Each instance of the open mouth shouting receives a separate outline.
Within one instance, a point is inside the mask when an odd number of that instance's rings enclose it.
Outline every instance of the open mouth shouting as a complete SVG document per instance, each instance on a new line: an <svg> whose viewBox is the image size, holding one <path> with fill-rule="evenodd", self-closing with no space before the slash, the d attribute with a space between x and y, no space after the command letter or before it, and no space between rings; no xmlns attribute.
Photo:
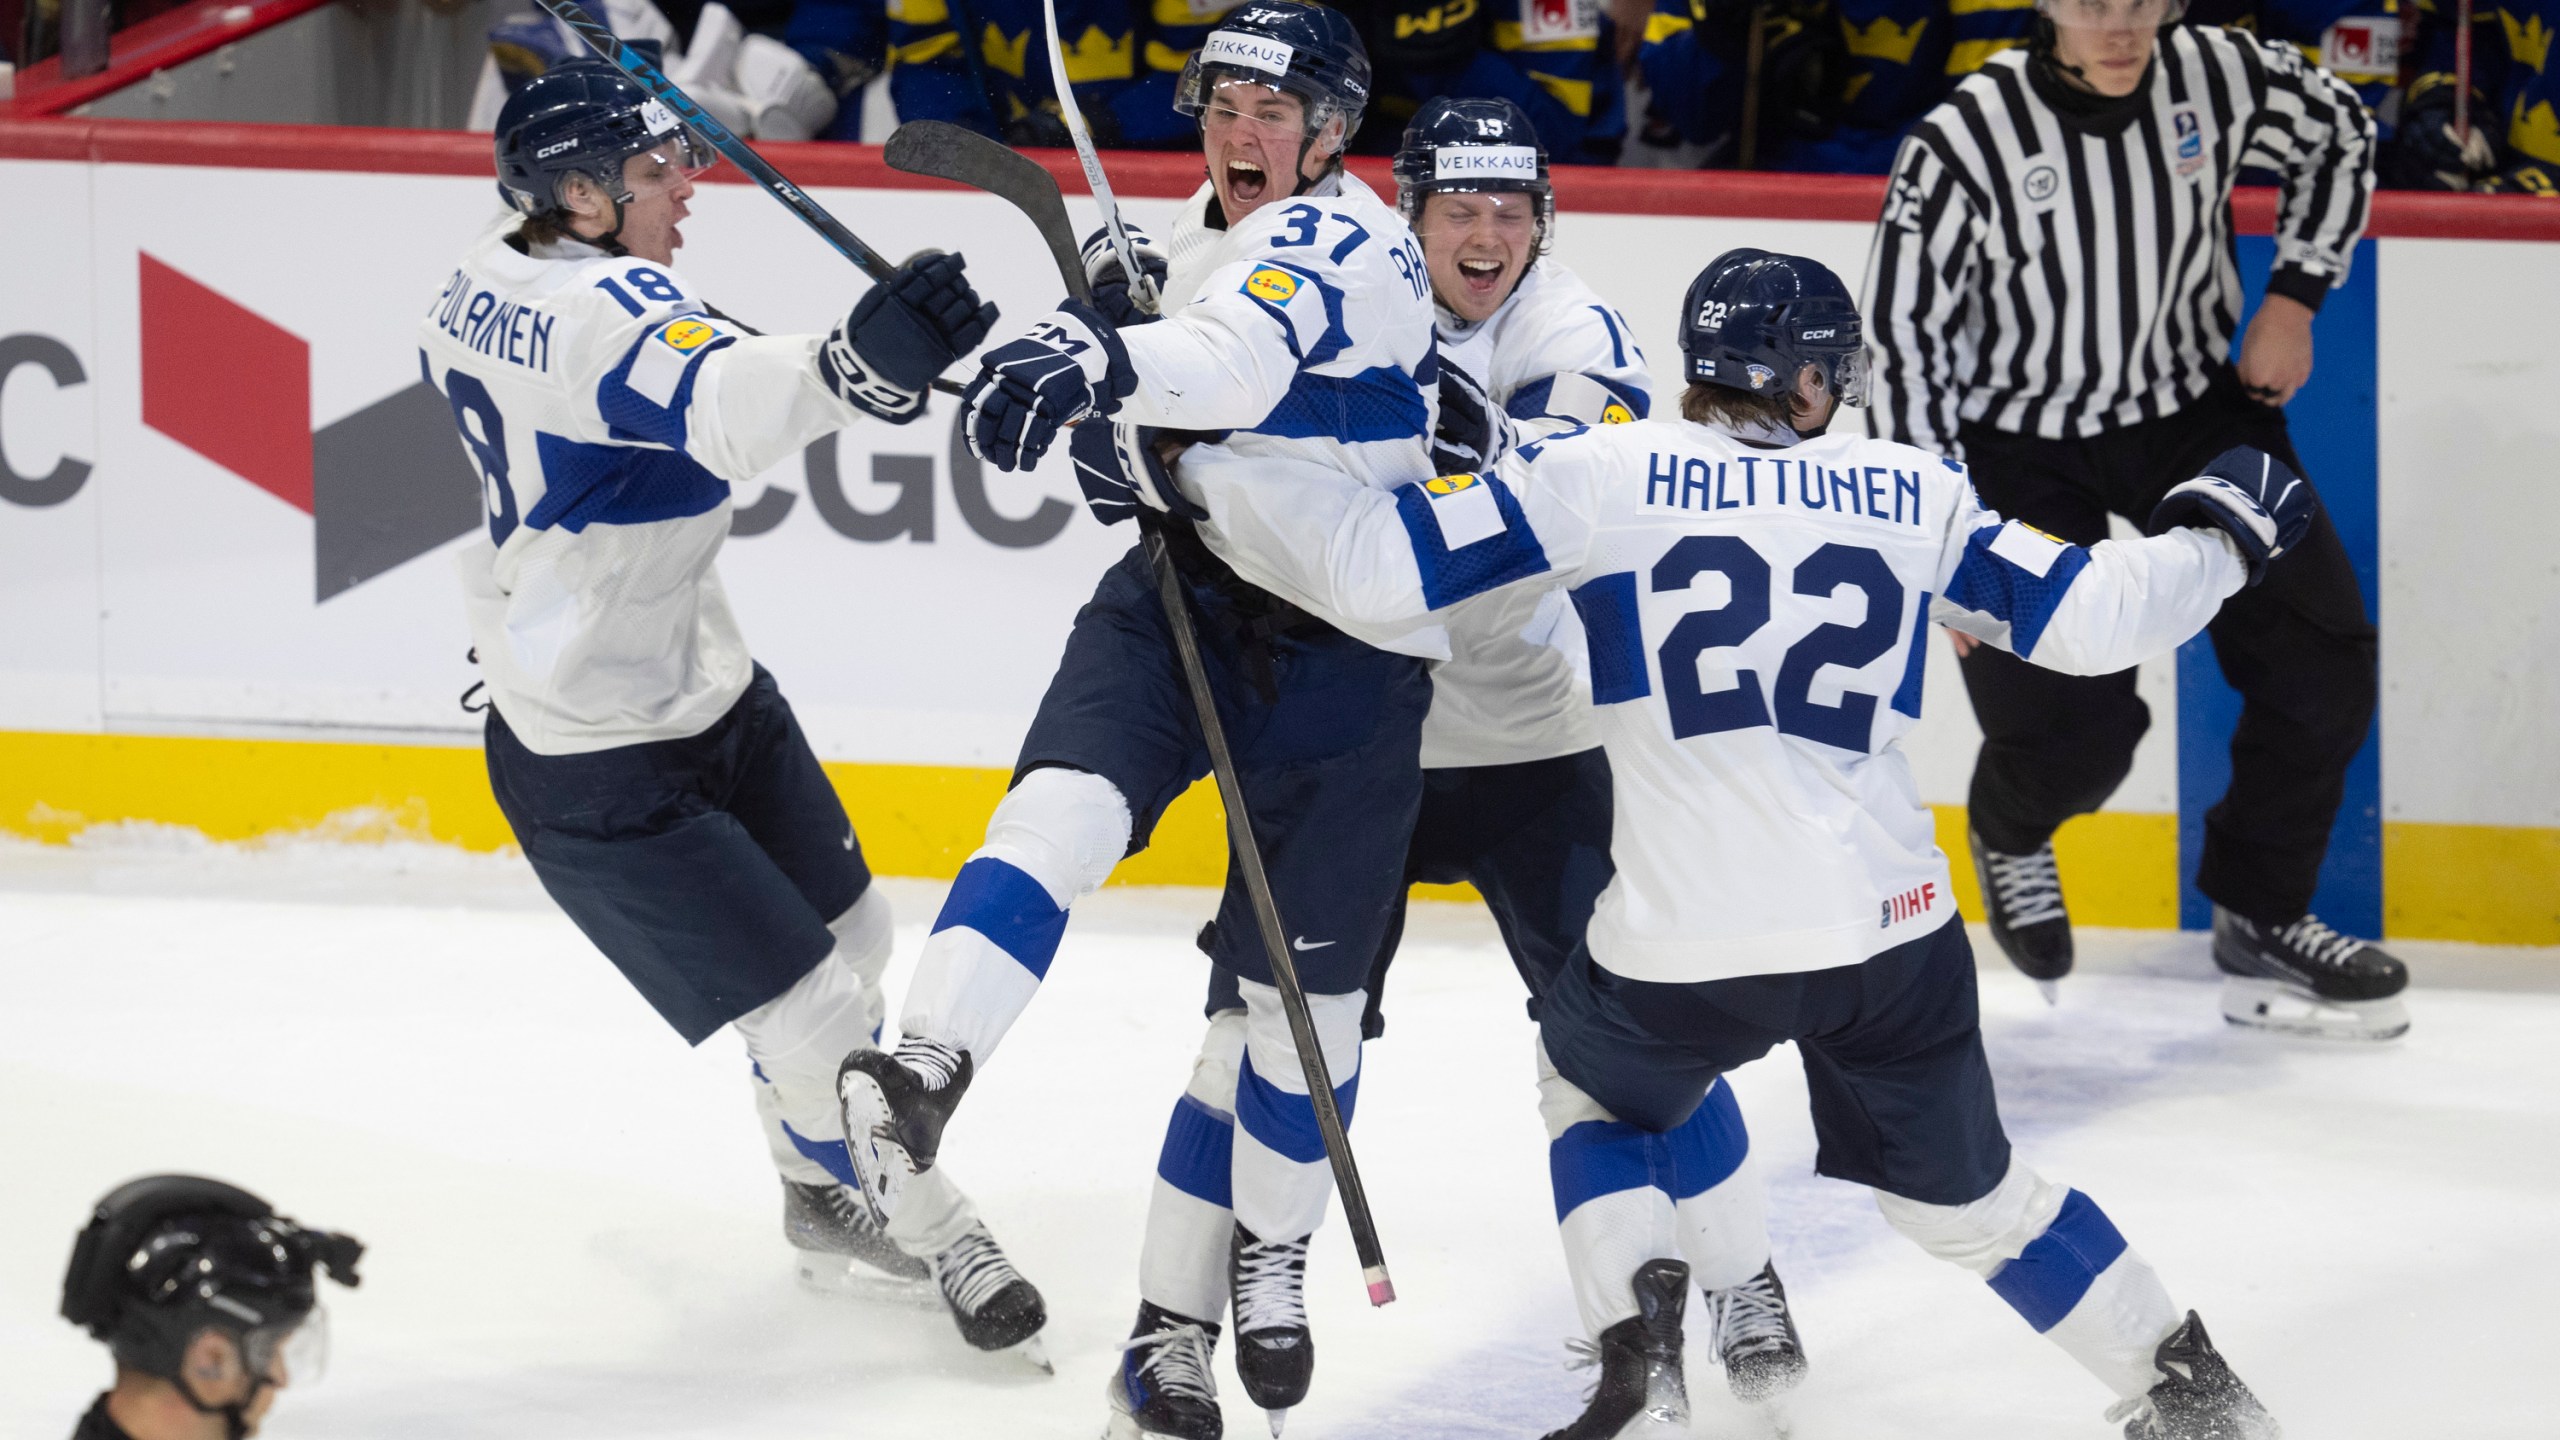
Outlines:
<svg viewBox="0 0 2560 1440"><path fill-rule="evenodd" d="M1463 257L1458 260L1457 267L1461 283L1470 299L1489 300L1503 294L1503 284L1509 267L1505 259L1499 256L1486 257Z"/></svg>
<svg viewBox="0 0 2560 1440"><path fill-rule="evenodd" d="M1270 186L1270 176L1261 163L1236 156L1228 160L1223 168L1224 188L1228 197L1243 207L1255 206L1263 199Z"/></svg>

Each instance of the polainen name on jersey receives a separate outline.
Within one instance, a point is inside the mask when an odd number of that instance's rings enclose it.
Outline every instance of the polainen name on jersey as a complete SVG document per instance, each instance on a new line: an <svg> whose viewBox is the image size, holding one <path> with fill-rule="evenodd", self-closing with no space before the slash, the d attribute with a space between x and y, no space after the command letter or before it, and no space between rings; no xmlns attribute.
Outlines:
<svg viewBox="0 0 2560 1440"><path fill-rule="evenodd" d="M2137 541L2073 547L1984 510L1962 466L1904 445L1841 435L1763 449L1706 426L1675 420L1573 429L1524 447L1492 474L1440 477L1384 495L1345 486L1294 496L1300 526L1327 556L1328 602L1346 613L1383 619L1447 606L1511 585L1564 584L1588 632L1592 698L1615 778L1618 876L1601 898L1589 934L1594 957L1610 971L1646 981L1691 981L1849 965L1934 930L1954 914L1948 869L1898 743L1918 718L1930 622L1943 622L2053 669L2098 675L2168 651L2198 631L2247 574L2227 538L2188 528Z"/></svg>
<svg viewBox="0 0 2560 1440"><path fill-rule="evenodd" d="M423 375L448 401L482 484L487 535L458 556L479 664L497 710L530 750L549 755L697 734L727 711L751 679L752 662L713 565L729 527L730 489L857 417L815 377L815 336L756 336L716 319L671 270L570 242L531 256L508 245L511 217L481 236L431 304L419 327Z"/></svg>

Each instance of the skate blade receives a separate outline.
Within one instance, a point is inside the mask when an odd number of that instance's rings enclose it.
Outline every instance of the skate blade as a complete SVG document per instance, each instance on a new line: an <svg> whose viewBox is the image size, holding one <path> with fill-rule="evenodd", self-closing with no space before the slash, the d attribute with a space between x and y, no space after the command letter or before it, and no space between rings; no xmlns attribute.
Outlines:
<svg viewBox="0 0 2560 1440"><path fill-rule="evenodd" d="M2035 982L2038 990L2049 1007L2058 1008L2061 991L2059 982L2054 980L2039 980Z"/></svg>
<svg viewBox="0 0 2560 1440"><path fill-rule="evenodd" d="M2313 1038L2377 1042L2397 1038L2408 1030L2411 1020L2400 996L2370 1001L2327 1000L2278 981L2251 977L2225 976L2220 1005L2225 1019L2233 1025Z"/></svg>
<svg viewBox="0 0 2560 1440"><path fill-rule="evenodd" d="M1641 1415L1659 1425L1686 1428L1691 1418L1689 1400L1685 1385L1685 1376L1666 1367L1655 1369L1648 1375L1646 1400Z"/></svg>
<svg viewBox="0 0 2560 1440"><path fill-rule="evenodd" d="M1291 1407L1279 1407L1266 1411L1266 1417L1273 1440L1280 1439Z"/></svg>
<svg viewBox="0 0 2560 1440"><path fill-rule="evenodd" d="M905 1278L882 1273L847 1257L820 1253L804 1253L796 1267L798 1283L804 1291L831 1299L932 1311L944 1309L944 1302L937 1288L929 1278Z"/></svg>
<svg viewBox="0 0 2560 1440"><path fill-rule="evenodd" d="M1053 1376L1057 1373L1041 1337L1035 1334L1002 1352L1016 1356L1045 1375Z"/></svg>
<svg viewBox="0 0 2560 1440"><path fill-rule="evenodd" d="M876 1079L854 1070L843 1075L839 1095L842 1108L847 1150L863 1195L883 1225L895 1214L906 1184L917 1173L912 1158L903 1146L880 1139L880 1133L890 1125L889 1107Z"/></svg>

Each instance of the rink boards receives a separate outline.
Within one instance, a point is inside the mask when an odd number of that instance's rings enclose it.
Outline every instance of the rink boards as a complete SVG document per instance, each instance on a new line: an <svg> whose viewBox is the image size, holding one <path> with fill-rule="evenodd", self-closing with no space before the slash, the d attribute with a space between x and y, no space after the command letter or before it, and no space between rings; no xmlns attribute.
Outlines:
<svg viewBox="0 0 2560 1440"><path fill-rule="evenodd" d="M288 832L424 837L486 850L506 843L458 697L475 680L449 555L480 520L480 496L439 395L422 383L414 328L465 245L498 214L481 140L401 132L39 121L0 130L0 612L0 830L60 842L113 822L168 823L229 840ZM2395 195L2319 323L2316 378L2292 409L2296 437L2356 556L2383 636L2382 709L2333 843L2319 908L2344 926L2407 936L2560 944L2560 633L2560 405L2560 205ZM857 426L745 487L722 573L759 657L780 677L883 872L947 876L974 844L1078 603L1131 537L1085 516L1061 456L1028 477L987 472L952 443L950 400L910 427ZM1564 176L1557 252L1627 314L1665 392L1676 384L1673 312L1699 262L1738 243L1815 254L1857 283L1878 191L1873 181L1602 172ZM2110 809L2065 829L2061 851L2075 912L2088 923L2169 927L2201 918L2178 878L2214 795L2233 706L2202 643L2142 677L2154 724ZM1011 328L1048 309L1059 286L1026 221L987 196L913 187L856 147L774 147L779 163L885 254L958 247ZM717 183L699 193L678 268L720 309L769 332L825 328L863 288L848 266L752 187ZM1971 902L1960 807L1978 733L1941 640L1911 755ZM1118 879L1146 884L1214 881L1223 859L1214 808L1195 796ZM1196 160L1136 156L1114 168L1134 216L1159 223L1198 176ZM2242 197L2243 268L2264 274L2267 197Z"/></svg>

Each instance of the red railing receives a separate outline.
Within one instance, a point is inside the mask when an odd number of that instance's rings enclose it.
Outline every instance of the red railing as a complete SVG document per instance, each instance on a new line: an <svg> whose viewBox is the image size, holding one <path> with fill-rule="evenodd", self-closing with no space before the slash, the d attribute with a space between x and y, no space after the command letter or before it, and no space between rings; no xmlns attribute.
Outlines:
<svg viewBox="0 0 2560 1440"><path fill-rule="evenodd" d="M75 79L63 78L59 56L21 68L15 79L14 98L0 105L0 117L19 118L62 115L78 105L146 80L152 73L175 66L320 7L330 0L203 0L128 26L111 36L109 64L101 73Z"/></svg>
<svg viewBox="0 0 2560 1440"><path fill-rule="evenodd" d="M0 158L443 175L490 175L489 137L465 132L86 119L0 119ZM1879 212L1884 182L1878 177L1636 169L1566 166L1555 171L1560 210L1578 212L1868 222ZM2384 192L2375 198L2370 235L2560 242L2560 201L2533 197ZM764 144L757 148L796 182L813 187L912 189L945 186L889 169L875 146L820 143ZM1202 180L1202 164L1195 154L1119 151L1107 157L1114 188L1122 194L1166 198L1189 195ZM2243 233L2268 234L2277 210L2274 190L2242 189L2235 197L2236 218ZM1082 193L1084 180L1071 151L1026 151L1057 176L1068 194ZM1390 185L1386 160L1362 157L1352 167L1382 192ZM746 183L725 164L708 178L716 182ZM308 5L326 0L266 0L272 5Z"/></svg>

